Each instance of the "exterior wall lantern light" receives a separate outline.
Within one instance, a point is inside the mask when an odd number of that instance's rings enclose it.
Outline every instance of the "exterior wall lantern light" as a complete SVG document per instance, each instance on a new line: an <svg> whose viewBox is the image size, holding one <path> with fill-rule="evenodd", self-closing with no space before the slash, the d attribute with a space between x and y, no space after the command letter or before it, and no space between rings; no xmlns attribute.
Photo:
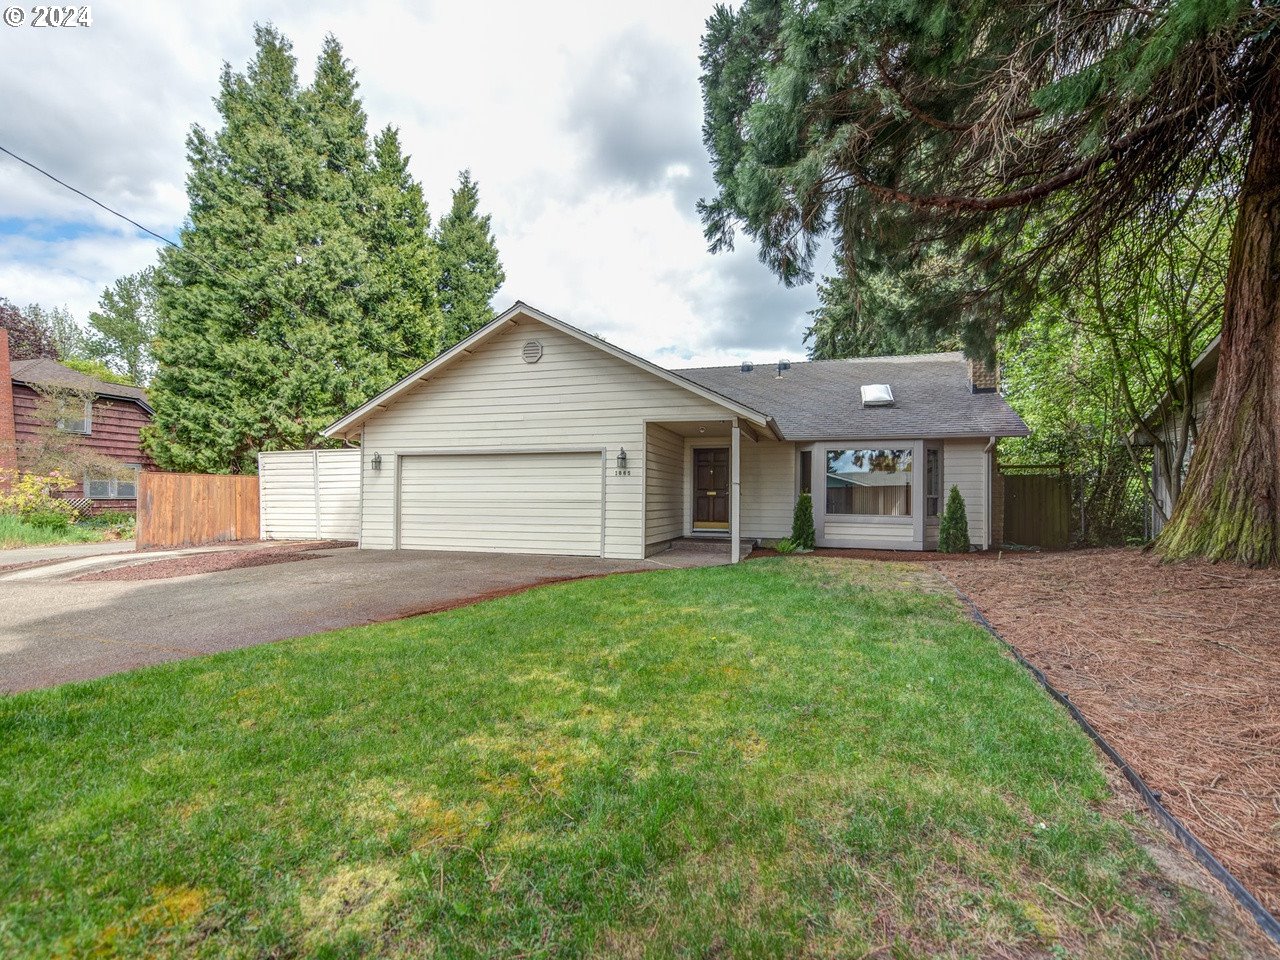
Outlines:
<svg viewBox="0 0 1280 960"><path fill-rule="evenodd" d="M616 459L617 468L619 471L623 471L627 470L628 462L628 456L624 448L620 448L619 452Z"/></svg>
<svg viewBox="0 0 1280 960"><path fill-rule="evenodd" d="M373 471L377 472L381 470L382 462L382 458L381 453L375 452L371 461L371 466Z"/></svg>

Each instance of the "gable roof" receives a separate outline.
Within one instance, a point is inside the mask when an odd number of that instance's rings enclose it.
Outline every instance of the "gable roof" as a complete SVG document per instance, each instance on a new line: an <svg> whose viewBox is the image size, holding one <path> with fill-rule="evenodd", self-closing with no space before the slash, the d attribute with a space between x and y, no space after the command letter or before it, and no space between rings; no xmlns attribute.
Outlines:
<svg viewBox="0 0 1280 960"><path fill-rule="evenodd" d="M1010 436L1026 436L1031 431L997 392L974 392L970 389L968 366L962 352L956 352L794 363L779 378L774 365L759 365L747 373L739 367L713 367L676 370L679 375L742 403L770 412L785 440L815 440L848 438L885 439ZM889 384L895 400L892 406L863 407L860 389L864 384Z"/></svg>
<svg viewBox="0 0 1280 960"><path fill-rule="evenodd" d="M35 387L43 386L64 388L103 397L133 401L141 406L149 413L153 412L144 389L134 386L115 383L98 379L49 358L26 359L11 362L11 377L12 381Z"/></svg>
<svg viewBox="0 0 1280 960"><path fill-rule="evenodd" d="M327 437L344 435L376 412L387 407L400 395L430 375L470 354L481 344L499 332L518 315L523 315L564 333L692 393L726 408L729 412L776 433L770 417L760 411L641 358L540 311L520 301L516 302L476 332L371 399L356 410L325 428L321 433Z"/></svg>

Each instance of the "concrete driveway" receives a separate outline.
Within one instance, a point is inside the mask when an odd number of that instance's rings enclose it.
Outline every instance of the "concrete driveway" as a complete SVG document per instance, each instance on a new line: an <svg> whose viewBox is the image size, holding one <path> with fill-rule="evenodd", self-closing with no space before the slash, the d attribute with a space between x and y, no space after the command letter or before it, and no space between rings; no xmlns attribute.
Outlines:
<svg viewBox="0 0 1280 960"><path fill-rule="evenodd" d="M449 606L478 596L587 575L724 563L728 550L673 550L645 562L500 554L360 550L348 547L317 551L305 560L159 580L75 582L67 578L0 582L0 692L8 693L94 677L164 662L399 617Z"/></svg>

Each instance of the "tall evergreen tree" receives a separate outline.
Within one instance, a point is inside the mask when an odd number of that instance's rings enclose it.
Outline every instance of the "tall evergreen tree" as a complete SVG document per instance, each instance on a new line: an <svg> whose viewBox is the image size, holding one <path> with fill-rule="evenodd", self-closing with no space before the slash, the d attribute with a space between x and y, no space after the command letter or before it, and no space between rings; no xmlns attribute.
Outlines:
<svg viewBox="0 0 1280 960"><path fill-rule="evenodd" d="M157 415L148 432L149 449L160 464L173 469L240 472L253 471L258 450L299 448L324 442L319 430L422 361L379 333L387 328L371 245L377 230L371 197L376 182L356 79L336 40L327 37L311 88L300 90L291 44L271 26L257 27L255 58L243 75L224 65L217 104L223 127L212 134L196 126L188 139L190 212L180 249L164 250L157 283L159 369L151 388Z"/></svg>
<svg viewBox="0 0 1280 960"><path fill-rule="evenodd" d="M90 313L87 349L90 358L104 363L114 373L125 376L133 383L144 385L149 381L154 371L153 342L156 335L156 320L154 304L154 268L147 268L137 273L120 278L111 286L104 289L97 310Z"/></svg>
<svg viewBox="0 0 1280 960"><path fill-rule="evenodd" d="M732 10L720 5L708 22L703 49L704 130L718 190L700 209L713 248L729 246L739 225L760 243L764 261L789 283L807 280L827 237L834 239L846 276L860 280L889 268L909 276L916 324L958 331L973 352L988 352L994 335L1026 321L1042 291L1069 290L1111 244L1116 231L1137 217L1168 213L1168 223L1192 214L1197 196L1229 196L1239 203L1225 299L1221 357L1213 398L1214 418L1199 438L1183 498L1160 540L1163 554L1270 563L1280 560L1280 270L1280 6L1248 0L1160 0L1139 4L1064 0L1055 4L881 0L748 0ZM1145 256L1157 256L1164 236L1149 235Z"/></svg>
<svg viewBox="0 0 1280 960"><path fill-rule="evenodd" d="M440 273L437 249L431 235L431 220L421 186L408 172L408 157L403 154L398 131L389 125L375 137L369 178L367 231L371 261L368 278L373 322L368 329L390 361L390 380L398 379L439 352L442 342L443 321L438 302L437 285Z"/></svg>
<svg viewBox="0 0 1280 960"><path fill-rule="evenodd" d="M959 345L958 336L904 323L901 318L910 301L893 278L882 276L871 282L854 283L844 276L834 276L818 283L819 307L809 312L814 321L805 334L811 358L817 360L896 355L956 349Z"/></svg>
<svg viewBox="0 0 1280 960"><path fill-rule="evenodd" d="M492 299L505 278L488 215L479 215L478 186L468 171L462 171L458 189L453 191L451 210L441 221L436 236L439 252L440 278L438 282L439 302L444 324L441 347L446 348L458 342L493 318Z"/></svg>

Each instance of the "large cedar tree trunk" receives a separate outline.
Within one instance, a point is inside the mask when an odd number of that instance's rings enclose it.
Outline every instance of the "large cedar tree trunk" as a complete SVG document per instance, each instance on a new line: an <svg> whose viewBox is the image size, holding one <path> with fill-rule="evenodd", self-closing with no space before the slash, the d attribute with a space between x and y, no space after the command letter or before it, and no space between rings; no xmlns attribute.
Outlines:
<svg viewBox="0 0 1280 960"><path fill-rule="evenodd" d="M1162 532L1156 548L1167 559L1198 557L1270 566L1280 559L1280 323L1280 65L1273 61L1252 100L1251 150L1241 191L1227 278L1220 358L1206 426L1202 429L1185 485L1171 519Z"/></svg>

